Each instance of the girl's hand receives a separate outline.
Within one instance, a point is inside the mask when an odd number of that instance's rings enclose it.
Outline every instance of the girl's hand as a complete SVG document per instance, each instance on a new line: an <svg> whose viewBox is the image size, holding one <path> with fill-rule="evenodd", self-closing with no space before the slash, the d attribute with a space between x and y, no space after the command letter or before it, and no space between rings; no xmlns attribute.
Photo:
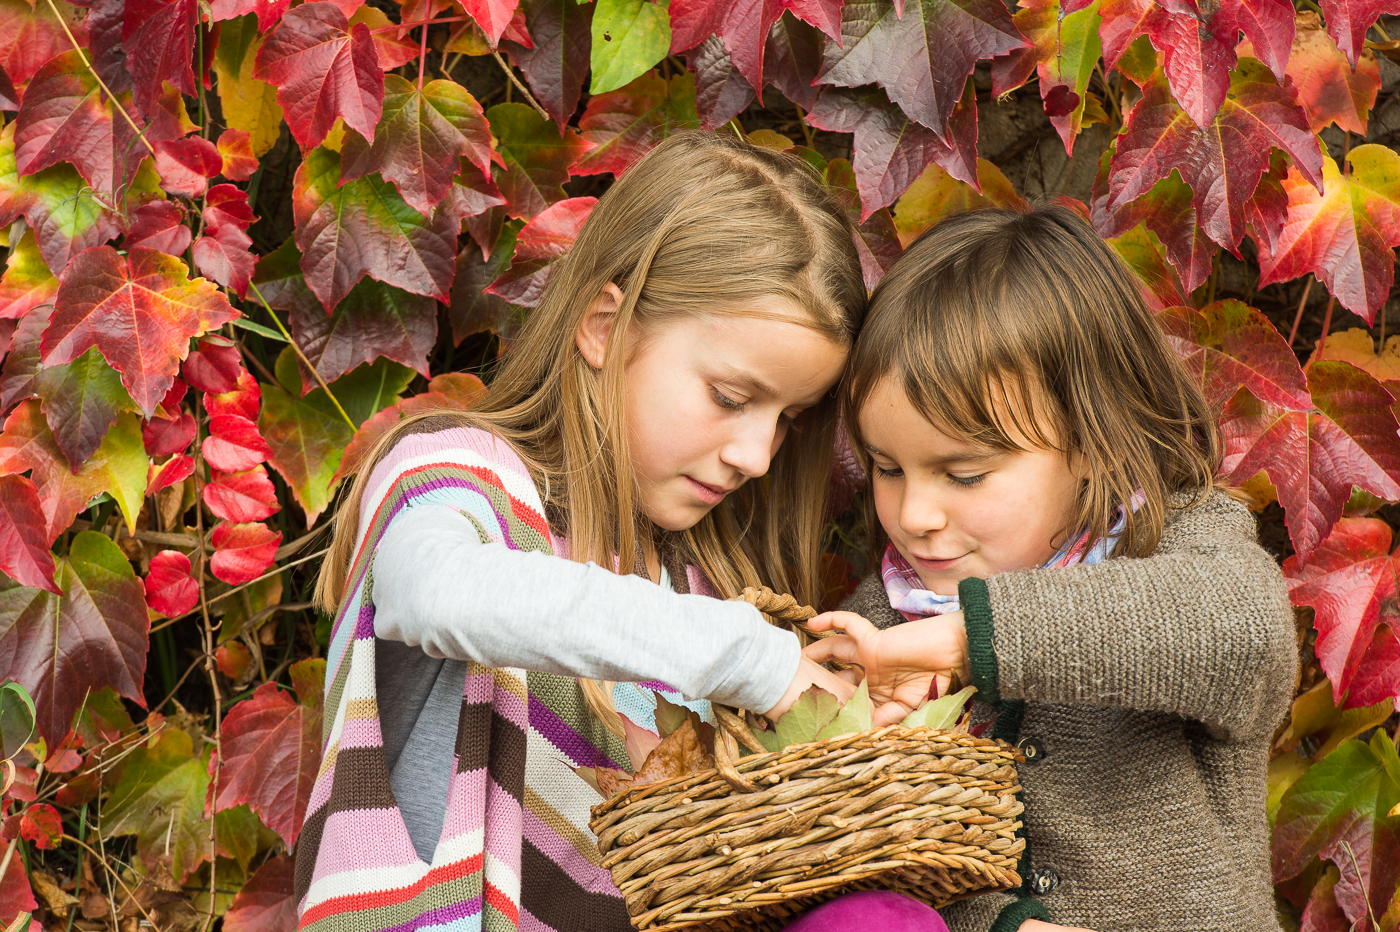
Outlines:
<svg viewBox="0 0 1400 932"><path fill-rule="evenodd" d="M968 680L967 645L962 613L958 611L913 621L882 630L877 629L865 618L850 612L831 612L813 618L806 623L814 631L840 630L845 636L831 637L815 642L804 649L804 657L819 663L834 661L858 664L864 668L872 701L877 705L874 720L876 726L896 723L920 705L929 694L932 682L937 676L940 693L946 690L951 674L956 672L964 683Z"/></svg>
<svg viewBox="0 0 1400 932"><path fill-rule="evenodd" d="M1079 927L1071 927L1050 923L1035 919L1028 919L1019 928L1019 932L1091 932L1093 931Z"/></svg>
<svg viewBox="0 0 1400 932"><path fill-rule="evenodd" d="M833 694L844 704L855 692L855 685L827 670L812 660L804 656L800 662L798 669L786 692L777 704L763 714L774 722L785 713L808 688L817 686Z"/></svg>

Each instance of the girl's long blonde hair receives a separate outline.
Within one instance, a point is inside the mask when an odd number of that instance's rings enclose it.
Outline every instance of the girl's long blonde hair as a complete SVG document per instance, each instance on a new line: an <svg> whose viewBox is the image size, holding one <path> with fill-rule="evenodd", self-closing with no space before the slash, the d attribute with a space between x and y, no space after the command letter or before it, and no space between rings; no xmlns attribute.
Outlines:
<svg viewBox="0 0 1400 932"><path fill-rule="evenodd" d="M1033 210L984 209L943 220L912 244L873 293L867 322L849 359L842 395L857 452L869 467L859 432L859 413L882 380L893 377L917 410L939 429L992 449L1015 452L1026 442L1082 457L1088 475L1080 495L1075 524L1065 532L1088 531L1093 542L1107 537L1118 507L1140 492L1144 501L1128 513L1115 555L1149 555L1158 543L1173 492L1206 494L1222 459L1217 422L1197 382L1188 375L1144 301L1134 274L1080 216L1065 207L1049 206ZM882 548L883 535L875 524L871 542Z"/></svg>
<svg viewBox="0 0 1400 932"><path fill-rule="evenodd" d="M835 394L800 415L763 479L747 482L689 530L671 533L658 530L640 513L625 424L625 339L609 339L602 369L594 370L578 351L574 336L591 303L610 282L625 294L610 334L647 333L671 320L697 315L742 314L757 298L782 297L806 312L806 325L839 345L849 346L860 326L867 297L847 215L803 161L718 134L688 131L663 141L619 178L599 200L570 253L557 265L541 299L507 352L480 408L407 418L384 435L365 459L336 513L333 541L317 582L316 602L323 611L336 611L354 555L361 498L373 466L406 434L458 425L487 429L509 442L529 467L557 528L570 538L570 558L630 572L645 545L674 548L684 561L696 565L723 597L760 583L789 588L804 602L819 599L818 567L836 418ZM599 683L581 681L588 703L610 728L621 731L609 694Z"/></svg>

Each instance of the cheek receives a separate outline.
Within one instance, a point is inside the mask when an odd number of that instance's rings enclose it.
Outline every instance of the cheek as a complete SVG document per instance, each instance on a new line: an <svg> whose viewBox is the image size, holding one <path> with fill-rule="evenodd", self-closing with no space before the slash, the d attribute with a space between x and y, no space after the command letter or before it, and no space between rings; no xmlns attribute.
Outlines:
<svg viewBox="0 0 1400 932"><path fill-rule="evenodd" d="M899 515L902 499L898 484L876 480L873 484L872 496L878 519L888 535L893 537L900 536Z"/></svg>

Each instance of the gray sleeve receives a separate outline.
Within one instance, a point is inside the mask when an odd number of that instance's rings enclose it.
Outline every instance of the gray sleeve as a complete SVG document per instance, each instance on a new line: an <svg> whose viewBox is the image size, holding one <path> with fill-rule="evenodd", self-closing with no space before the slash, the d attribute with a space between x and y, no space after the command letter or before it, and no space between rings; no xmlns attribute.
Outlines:
<svg viewBox="0 0 1400 932"><path fill-rule="evenodd" d="M396 516L378 545L372 570L376 636L420 647L432 656L609 681L661 681L691 698L702 698L761 712L778 703L796 673L801 649L794 634L770 626L751 605L671 592L638 577L617 575L592 564L579 564L544 553L515 551L497 543L482 543L472 520L449 507L424 505Z"/></svg>
<svg viewBox="0 0 1400 932"><path fill-rule="evenodd" d="M1296 678L1297 658L1293 613L1278 565L1255 541L1254 519L1244 508L1218 492L1169 523L1156 553L1141 559L1112 559L1098 565L1009 573L985 580L990 612L982 620L977 602L963 600L974 678L1002 697L1075 704L1108 704L1178 714L1234 735L1271 731L1286 711Z"/></svg>

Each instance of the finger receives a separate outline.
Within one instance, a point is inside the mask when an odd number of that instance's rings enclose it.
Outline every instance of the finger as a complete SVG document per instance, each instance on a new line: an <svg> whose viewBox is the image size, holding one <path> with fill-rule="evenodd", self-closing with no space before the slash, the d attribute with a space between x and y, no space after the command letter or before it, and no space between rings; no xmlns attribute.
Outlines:
<svg viewBox="0 0 1400 932"><path fill-rule="evenodd" d="M864 677L863 671L857 668L852 667L844 670L835 671L834 675L849 682L857 687Z"/></svg>
<svg viewBox="0 0 1400 932"><path fill-rule="evenodd" d="M897 700L893 700L880 706L874 713L873 722L876 727L883 727L887 725L897 724L910 714L913 710L904 703Z"/></svg>
<svg viewBox="0 0 1400 932"><path fill-rule="evenodd" d="M834 636L814 642L803 649L802 653L804 657L819 664L834 661L845 663L858 663L859 647L854 639L844 636Z"/></svg>
<svg viewBox="0 0 1400 932"><path fill-rule="evenodd" d="M819 615L805 622L811 630L818 631L837 630L858 638L872 634L878 631L871 622L856 613L840 611L835 611Z"/></svg>

